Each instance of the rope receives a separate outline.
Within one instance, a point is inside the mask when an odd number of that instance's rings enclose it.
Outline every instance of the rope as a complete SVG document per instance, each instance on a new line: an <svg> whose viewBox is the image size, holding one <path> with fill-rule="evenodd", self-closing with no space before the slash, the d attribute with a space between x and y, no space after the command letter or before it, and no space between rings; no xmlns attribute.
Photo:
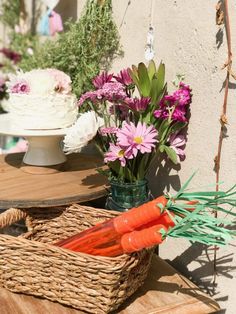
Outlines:
<svg viewBox="0 0 236 314"><path fill-rule="evenodd" d="M26 212L20 209L15 208L11 208L0 214L0 229L11 225L12 224L22 219L25 219L27 215Z"/></svg>

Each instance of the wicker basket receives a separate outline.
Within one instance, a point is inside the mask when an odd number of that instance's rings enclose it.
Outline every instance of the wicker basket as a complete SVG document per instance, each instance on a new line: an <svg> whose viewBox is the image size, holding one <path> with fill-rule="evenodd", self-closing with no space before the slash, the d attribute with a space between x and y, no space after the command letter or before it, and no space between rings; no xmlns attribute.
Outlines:
<svg viewBox="0 0 236 314"><path fill-rule="evenodd" d="M54 207L47 210L34 208L28 212L17 209L10 209L0 215L0 228L8 225L24 217L29 231L22 236L16 237L0 233L0 285L14 292L18 292L41 297L64 304L89 313L107 313L118 308L124 300L134 293L144 282L150 265L153 250L143 250L137 253L113 258L94 256L81 253L77 253L51 245L54 242L73 234L99 222L118 214L114 212L75 204L69 207Z"/></svg>

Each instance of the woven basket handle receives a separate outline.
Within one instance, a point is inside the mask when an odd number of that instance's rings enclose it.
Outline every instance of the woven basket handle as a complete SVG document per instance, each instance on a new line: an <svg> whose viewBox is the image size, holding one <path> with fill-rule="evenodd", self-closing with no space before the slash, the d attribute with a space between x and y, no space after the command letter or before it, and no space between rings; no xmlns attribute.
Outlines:
<svg viewBox="0 0 236 314"><path fill-rule="evenodd" d="M12 224L22 219L25 219L27 215L27 213L23 210L16 208L11 208L0 214L0 229L11 225Z"/></svg>

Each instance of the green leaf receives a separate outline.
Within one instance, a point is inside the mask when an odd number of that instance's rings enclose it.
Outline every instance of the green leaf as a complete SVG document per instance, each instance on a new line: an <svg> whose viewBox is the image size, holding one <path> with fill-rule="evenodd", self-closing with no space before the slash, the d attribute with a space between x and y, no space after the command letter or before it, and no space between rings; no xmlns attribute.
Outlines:
<svg viewBox="0 0 236 314"><path fill-rule="evenodd" d="M141 94L140 83L138 77L138 72L137 74L136 69L134 67L136 66L132 66L132 69L134 68L135 70L134 70L128 69L128 72L132 79L134 83L137 87L140 94Z"/></svg>
<svg viewBox="0 0 236 314"><path fill-rule="evenodd" d="M164 145L164 149L166 153L173 163L175 164L179 163L177 161L177 155L176 153L171 147Z"/></svg>
<svg viewBox="0 0 236 314"><path fill-rule="evenodd" d="M159 150L162 154L164 151L164 146L166 145L161 145L159 146Z"/></svg>
<svg viewBox="0 0 236 314"><path fill-rule="evenodd" d="M161 62L157 71L157 78L159 82L159 86L160 90L162 90L165 82L165 65L162 63Z"/></svg>
<svg viewBox="0 0 236 314"><path fill-rule="evenodd" d="M151 81L153 77L156 72L156 66L154 61L152 60L151 60L148 65L148 73L150 81Z"/></svg>
<svg viewBox="0 0 236 314"><path fill-rule="evenodd" d="M139 86L141 91L141 95L145 97L148 97L150 94L150 87L151 89L150 81L148 73L147 68L144 63L139 63L138 68Z"/></svg>
<svg viewBox="0 0 236 314"><path fill-rule="evenodd" d="M153 78L152 77L151 86L150 93L151 101L153 105L156 105L159 94L158 95L159 87L159 83L157 78L155 74Z"/></svg>

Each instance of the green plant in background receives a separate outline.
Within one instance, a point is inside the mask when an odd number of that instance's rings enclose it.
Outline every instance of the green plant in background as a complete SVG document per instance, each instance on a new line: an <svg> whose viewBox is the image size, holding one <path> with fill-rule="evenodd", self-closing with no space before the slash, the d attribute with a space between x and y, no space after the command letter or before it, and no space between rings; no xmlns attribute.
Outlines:
<svg viewBox="0 0 236 314"><path fill-rule="evenodd" d="M35 10L31 25L29 25L28 16L25 7L25 2L22 0L14 0L10 1L6 0L3 0L0 7L1 11L0 20L6 29L8 40L7 46L0 50L5 57L2 68L2 71L6 73L13 72L19 67L21 59L26 62L30 62L33 52L36 48L39 42L39 36L34 32L35 26L38 20L40 13L39 7Z"/></svg>
<svg viewBox="0 0 236 314"><path fill-rule="evenodd" d="M1 14L0 19L3 24L8 27L10 28L8 29L14 30L15 26L19 24L19 19L21 11L21 0L13 0L9 1L5 0L6 1L2 0L1 7Z"/></svg>
<svg viewBox="0 0 236 314"><path fill-rule="evenodd" d="M41 45L39 45L31 59L22 59L20 66L23 70L28 71L34 68L44 68L53 67L63 71L71 77L72 81L73 92L79 97L84 91L91 89L91 80L99 73L101 69L108 69L114 57L121 53L119 42L119 36L117 28L113 20L112 13L112 0L88 0L82 16L77 23L70 21L67 24L68 30L58 36L57 41L47 40Z"/></svg>

